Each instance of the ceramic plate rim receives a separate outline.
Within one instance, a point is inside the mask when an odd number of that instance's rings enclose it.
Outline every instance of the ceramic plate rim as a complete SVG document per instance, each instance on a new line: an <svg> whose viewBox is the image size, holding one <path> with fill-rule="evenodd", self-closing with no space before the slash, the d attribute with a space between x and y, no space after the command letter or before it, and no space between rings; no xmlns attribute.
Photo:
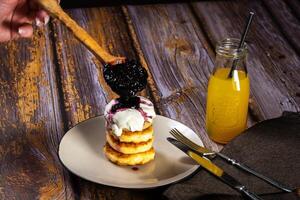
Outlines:
<svg viewBox="0 0 300 200"><path fill-rule="evenodd" d="M88 177L84 177L78 173L74 172L71 168L66 165L63 160L64 160L62 155L61 154L61 147L64 140L70 135L70 131L74 128L92 119L104 117L104 115L98 115L85 120L78 123L69 129L64 135L61 139L59 144L58 151L58 156L59 160L66 169L74 175L75 175L85 180L98 184L112 187L128 189L150 189L164 186L173 184L179 182L188 178L192 176L197 172L200 167L198 164L198 166L196 165L192 167L186 171L170 178L162 180L157 183L145 185L147 184L144 184L139 186L135 185L129 185L125 186L124 184L120 184L116 183L115 184L100 182L98 182L94 180L89 179ZM197 135L194 130L193 130L189 127L181 122L178 121L161 115L156 115L159 117L165 118L168 120L174 121L186 127L191 130ZM199 138L202 143L204 142ZM109 162L108 159L107 162Z"/></svg>

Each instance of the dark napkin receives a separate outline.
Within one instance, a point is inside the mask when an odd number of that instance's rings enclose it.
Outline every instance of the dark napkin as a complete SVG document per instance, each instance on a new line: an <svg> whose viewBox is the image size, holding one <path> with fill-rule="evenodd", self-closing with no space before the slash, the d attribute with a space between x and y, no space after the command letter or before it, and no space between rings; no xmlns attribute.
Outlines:
<svg viewBox="0 0 300 200"><path fill-rule="evenodd" d="M292 188L296 188L300 187L300 113L289 113L285 112L281 117L261 122L250 128L224 147L222 153L247 165L253 169L286 185ZM193 199L218 200L235 199L244 199L240 194L201 168L193 177L185 181L170 186L164 193L165 197L176 200L182 199L186 200ZM264 199L270 199L274 200L279 199L288 200L299 199L294 193L284 193L261 180L249 174L230 165L217 157L212 161L219 166L246 186L249 190L258 194Z"/></svg>

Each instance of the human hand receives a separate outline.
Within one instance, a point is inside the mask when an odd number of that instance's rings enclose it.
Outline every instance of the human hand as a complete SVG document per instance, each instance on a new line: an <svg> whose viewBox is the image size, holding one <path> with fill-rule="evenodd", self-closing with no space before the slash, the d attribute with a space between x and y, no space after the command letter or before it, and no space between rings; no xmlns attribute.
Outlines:
<svg viewBox="0 0 300 200"><path fill-rule="evenodd" d="M32 25L34 22L37 26L41 26L48 23L49 19L49 16L46 11L42 10L39 6L36 0L0 0L0 42L7 41L23 37L24 38L31 37L33 33L33 29Z"/></svg>

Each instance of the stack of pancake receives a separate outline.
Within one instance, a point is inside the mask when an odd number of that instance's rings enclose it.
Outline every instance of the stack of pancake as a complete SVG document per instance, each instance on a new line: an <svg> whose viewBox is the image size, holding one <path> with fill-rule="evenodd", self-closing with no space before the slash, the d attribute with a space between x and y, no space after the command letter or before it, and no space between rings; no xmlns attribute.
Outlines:
<svg viewBox="0 0 300 200"><path fill-rule="evenodd" d="M138 109L134 108L121 108L112 111L113 106L119 103L117 99L112 100L106 107L105 111L106 127L106 136L107 142L104 148L104 152L107 158L114 163L121 165L139 165L144 164L154 159L155 153L153 146L153 129L152 122L155 116L154 108L151 101L143 97L139 97L140 101Z"/></svg>

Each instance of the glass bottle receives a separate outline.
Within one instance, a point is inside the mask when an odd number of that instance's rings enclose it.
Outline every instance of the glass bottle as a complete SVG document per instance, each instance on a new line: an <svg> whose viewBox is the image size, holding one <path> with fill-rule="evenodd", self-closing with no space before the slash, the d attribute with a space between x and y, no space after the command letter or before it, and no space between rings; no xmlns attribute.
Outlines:
<svg viewBox="0 0 300 200"><path fill-rule="evenodd" d="M209 79L208 88L206 112L206 127L209 137L216 142L225 144L245 130L247 125L248 102L249 98L250 84L246 66L247 48L246 42L242 48L238 49L239 43L239 39L228 38L221 41L216 48L216 57L215 66L212 74ZM234 70L231 69L233 65L235 66Z"/></svg>

